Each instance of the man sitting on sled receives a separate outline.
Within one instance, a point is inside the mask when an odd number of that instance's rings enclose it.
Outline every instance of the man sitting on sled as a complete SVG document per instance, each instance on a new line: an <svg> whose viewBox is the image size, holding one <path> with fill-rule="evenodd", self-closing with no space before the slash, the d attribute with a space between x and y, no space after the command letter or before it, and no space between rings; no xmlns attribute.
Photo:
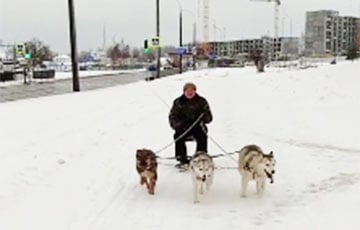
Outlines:
<svg viewBox="0 0 360 230"><path fill-rule="evenodd" d="M183 88L183 94L174 100L169 116L170 125L175 131L174 137L175 141L175 156L177 161L180 162L175 166L178 168L185 169L188 167L189 161L186 148L185 141L192 137L196 142L196 151L202 151L207 152L207 129L206 125L212 121L212 114L207 100L196 93L196 85L192 83L186 83Z"/></svg>

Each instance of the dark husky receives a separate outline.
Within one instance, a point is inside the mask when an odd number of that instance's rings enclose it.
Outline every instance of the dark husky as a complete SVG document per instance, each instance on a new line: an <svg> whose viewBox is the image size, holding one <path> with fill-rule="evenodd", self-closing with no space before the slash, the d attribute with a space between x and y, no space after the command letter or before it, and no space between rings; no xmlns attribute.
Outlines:
<svg viewBox="0 0 360 230"><path fill-rule="evenodd" d="M137 171L140 176L140 183L141 185L146 184L147 189L149 194L154 194L157 178L157 165L156 157L155 153L150 150L146 149L138 149L136 152L136 167Z"/></svg>

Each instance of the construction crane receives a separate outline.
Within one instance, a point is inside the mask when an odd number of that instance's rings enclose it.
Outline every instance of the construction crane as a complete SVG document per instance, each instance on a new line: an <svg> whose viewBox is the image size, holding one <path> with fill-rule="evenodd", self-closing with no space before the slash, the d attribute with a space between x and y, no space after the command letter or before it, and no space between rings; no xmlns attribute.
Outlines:
<svg viewBox="0 0 360 230"><path fill-rule="evenodd" d="M278 39L279 25L279 8L281 4L280 0L251 0L249 1L268 2L273 2L275 3L274 10L274 33L275 43ZM275 45L274 47L274 51L275 59L277 59L276 50Z"/></svg>
<svg viewBox="0 0 360 230"><path fill-rule="evenodd" d="M210 0L203 0L203 36L204 42L208 42L209 40L209 22L210 4Z"/></svg>
<svg viewBox="0 0 360 230"><path fill-rule="evenodd" d="M210 0L198 0L198 12L200 16L200 12L202 13L203 31L203 40L201 43L201 48L203 55L207 55L206 56L211 52L211 48L209 44L209 35L210 27L209 29L210 11ZM201 11L200 9L201 7Z"/></svg>

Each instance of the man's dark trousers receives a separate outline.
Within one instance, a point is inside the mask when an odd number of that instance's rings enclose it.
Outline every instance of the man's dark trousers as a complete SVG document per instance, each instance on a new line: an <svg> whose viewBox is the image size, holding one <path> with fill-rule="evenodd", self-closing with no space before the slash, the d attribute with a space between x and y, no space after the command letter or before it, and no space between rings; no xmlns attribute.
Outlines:
<svg viewBox="0 0 360 230"><path fill-rule="evenodd" d="M181 138L175 142L175 154L176 158L181 164L189 163L189 161L187 156L187 152L185 143L187 139L187 138L192 137L194 138L197 144L196 147L196 151L202 151L207 152L207 139L206 128L201 126L202 125L196 125L185 135ZM183 134L186 130L182 131L176 131L174 135L174 139L176 139Z"/></svg>

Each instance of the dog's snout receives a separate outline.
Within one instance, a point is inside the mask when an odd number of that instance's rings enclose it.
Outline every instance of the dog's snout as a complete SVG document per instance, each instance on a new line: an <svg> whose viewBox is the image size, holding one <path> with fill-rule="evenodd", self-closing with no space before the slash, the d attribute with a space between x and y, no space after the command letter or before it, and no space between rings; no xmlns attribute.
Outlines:
<svg viewBox="0 0 360 230"><path fill-rule="evenodd" d="M274 174L275 174L275 170L272 170L271 173Z"/></svg>
<svg viewBox="0 0 360 230"><path fill-rule="evenodd" d="M139 162L139 165L142 167L146 167L147 165L147 163L143 161Z"/></svg>
<svg viewBox="0 0 360 230"><path fill-rule="evenodd" d="M206 181L206 175L203 175L202 180L202 181Z"/></svg>

